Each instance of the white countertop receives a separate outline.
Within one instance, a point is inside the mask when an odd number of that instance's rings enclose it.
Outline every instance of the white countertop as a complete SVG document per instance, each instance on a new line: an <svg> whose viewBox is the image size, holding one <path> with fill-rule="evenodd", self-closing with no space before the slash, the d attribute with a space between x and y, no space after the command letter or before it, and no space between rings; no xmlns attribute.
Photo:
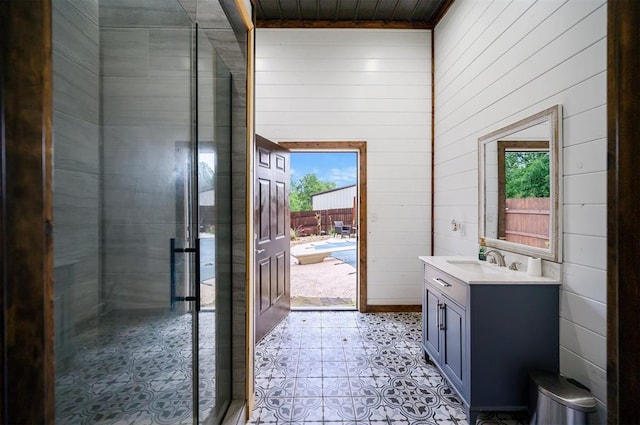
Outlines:
<svg viewBox="0 0 640 425"><path fill-rule="evenodd" d="M469 284L560 284L559 280L543 276L541 277L529 276L526 272L510 270L506 267L500 267L494 264L490 264L484 261L479 261L476 257L462 256L419 256L418 258L424 262L431 265L440 270Z"/></svg>

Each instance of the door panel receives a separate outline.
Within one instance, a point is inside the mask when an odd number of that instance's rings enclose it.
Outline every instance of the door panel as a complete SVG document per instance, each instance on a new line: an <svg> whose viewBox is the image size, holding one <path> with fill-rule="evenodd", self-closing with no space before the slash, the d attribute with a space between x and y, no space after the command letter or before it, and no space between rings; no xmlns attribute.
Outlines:
<svg viewBox="0 0 640 425"><path fill-rule="evenodd" d="M258 224L256 227L259 231L258 243L268 242L270 237L271 222L270 224L271 215L269 208L259 208ZM258 181L258 193L259 201L258 205L262 206L265 205L269 205L270 199L270 192L271 184L270 180L260 179Z"/></svg>
<svg viewBox="0 0 640 425"><path fill-rule="evenodd" d="M439 361L440 349L439 323L438 316L440 314L439 309L440 304L439 303L438 294L428 289L427 287L424 295L426 299L425 306L426 311L425 312L426 322L424 325L424 344L432 350L432 353L436 353L438 355L430 354L435 357Z"/></svg>
<svg viewBox="0 0 640 425"><path fill-rule="evenodd" d="M254 226L256 230L255 245L256 276L255 299L255 340L258 341L289 313L290 307L290 280L289 273L290 251L289 229L290 225L289 208L289 187L290 183L289 160L289 151L260 136L256 136L256 158L255 211Z"/></svg>
<svg viewBox="0 0 640 425"><path fill-rule="evenodd" d="M462 362L463 354L463 338L465 329L464 320L464 312L452 302L449 301L445 303L444 344L442 355L442 360L443 368L447 369L452 379L457 378L452 382L460 389L462 389L462 371L463 367Z"/></svg>
<svg viewBox="0 0 640 425"><path fill-rule="evenodd" d="M288 216L285 210L286 208L285 201L288 201L285 184L282 182L276 182L275 186L276 190L275 194L276 196L276 224L277 222L276 231L276 238L280 238L285 237L288 233L286 232L287 228L286 223L286 219Z"/></svg>
<svg viewBox="0 0 640 425"><path fill-rule="evenodd" d="M271 292L271 264L268 259L267 259L258 264L258 278L257 283L259 296L258 299L258 308L257 310L260 314L267 310L270 306Z"/></svg>
<svg viewBox="0 0 640 425"><path fill-rule="evenodd" d="M280 298L286 294L286 282L284 278L286 275L286 270L288 270L288 262L286 261L288 253L282 252L276 256L276 263L277 267L276 278L276 286L275 288L276 302L278 302Z"/></svg>

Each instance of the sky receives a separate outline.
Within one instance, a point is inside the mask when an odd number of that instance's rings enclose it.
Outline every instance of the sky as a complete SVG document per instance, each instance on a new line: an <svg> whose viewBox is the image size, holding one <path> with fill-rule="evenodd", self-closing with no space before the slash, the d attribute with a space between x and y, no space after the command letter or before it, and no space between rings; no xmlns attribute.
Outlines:
<svg viewBox="0 0 640 425"><path fill-rule="evenodd" d="M315 174L320 181L329 182L335 182L337 188L356 184L357 174L356 153L352 152L325 153L291 152L291 175L292 181L297 181L307 174Z"/></svg>

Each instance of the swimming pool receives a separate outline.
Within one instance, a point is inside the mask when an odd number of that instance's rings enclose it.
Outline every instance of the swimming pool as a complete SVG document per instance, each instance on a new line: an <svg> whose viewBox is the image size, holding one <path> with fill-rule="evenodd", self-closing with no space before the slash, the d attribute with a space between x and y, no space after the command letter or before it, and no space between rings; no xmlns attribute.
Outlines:
<svg viewBox="0 0 640 425"><path fill-rule="evenodd" d="M356 241L341 241L339 242L327 242L319 244L315 244L314 247L315 250L330 250L334 248L341 248L332 253L331 257L335 258L348 264L355 268L356 268L357 257L356 248ZM352 247L354 249L344 249L344 248Z"/></svg>

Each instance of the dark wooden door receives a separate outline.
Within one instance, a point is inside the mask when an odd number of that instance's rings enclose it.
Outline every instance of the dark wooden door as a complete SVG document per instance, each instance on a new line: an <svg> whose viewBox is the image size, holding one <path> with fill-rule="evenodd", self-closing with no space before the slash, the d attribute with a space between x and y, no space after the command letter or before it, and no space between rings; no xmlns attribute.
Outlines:
<svg viewBox="0 0 640 425"><path fill-rule="evenodd" d="M256 136L255 175L255 186L254 190L255 208L254 226L255 230L255 341L258 341L290 312L290 221L289 192L290 186L289 151L260 136Z"/></svg>

